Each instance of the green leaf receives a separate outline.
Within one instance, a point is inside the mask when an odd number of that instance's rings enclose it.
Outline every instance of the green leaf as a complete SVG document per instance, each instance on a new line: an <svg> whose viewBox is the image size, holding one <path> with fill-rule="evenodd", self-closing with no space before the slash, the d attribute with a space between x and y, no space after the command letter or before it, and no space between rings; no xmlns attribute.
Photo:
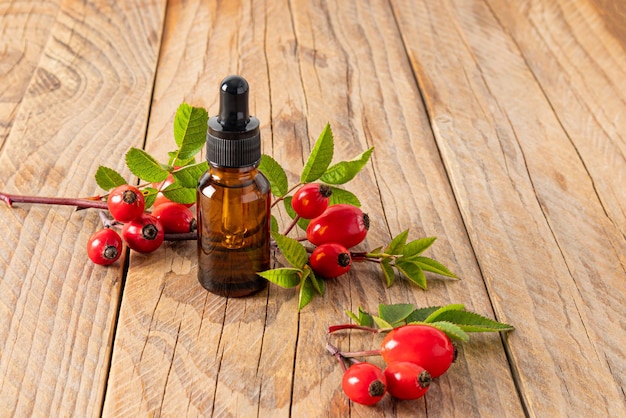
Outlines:
<svg viewBox="0 0 626 418"><path fill-rule="evenodd" d="M107 191L119 186L127 184L126 180L121 176L118 172L111 168L103 166L99 166L96 172L95 177L96 182L98 186Z"/></svg>
<svg viewBox="0 0 626 418"><path fill-rule="evenodd" d="M446 267L442 264L432 259L426 257L420 256L412 257L411 256L411 260L417 263L423 270L454 278L458 277L453 273Z"/></svg>
<svg viewBox="0 0 626 418"><path fill-rule="evenodd" d="M379 304L379 316L387 322L394 325L405 320L413 311L415 307L411 304L390 304L392 305Z"/></svg>
<svg viewBox="0 0 626 418"><path fill-rule="evenodd" d="M304 265L305 278L310 278L314 288L318 294L323 295L325 291L325 284L324 280L317 277L316 276L312 269L307 265Z"/></svg>
<svg viewBox="0 0 626 418"><path fill-rule="evenodd" d="M159 191L155 188L151 187L146 187L143 189L143 193L145 202L145 208L149 208L153 205L156 200L158 192Z"/></svg>
<svg viewBox="0 0 626 418"><path fill-rule="evenodd" d="M185 166L179 169L172 172L172 175L177 183L179 183L182 187L191 188L195 188L198 186L198 182L200 178L209 168L208 161L203 161L203 162L195 164Z"/></svg>
<svg viewBox="0 0 626 418"><path fill-rule="evenodd" d="M182 103L177 110L174 120L174 138L178 148L172 161L172 165L180 165L194 156L205 146L207 129L208 115L207 111L203 108L193 107L186 103Z"/></svg>
<svg viewBox="0 0 626 418"><path fill-rule="evenodd" d="M429 237L427 238L417 239L406 244L403 249L402 254L407 258L419 255L420 254L427 249L433 244L437 237Z"/></svg>
<svg viewBox="0 0 626 418"><path fill-rule="evenodd" d="M390 263L390 259L384 259L380 264L386 283L387 287L391 287L392 286L394 281L395 281L395 273Z"/></svg>
<svg viewBox="0 0 626 418"><path fill-rule="evenodd" d="M277 197L281 197L287 194L288 190L288 181L286 173L280 164L269 155L263 154L260 162L259 169L267 178L270 184L272 194Z"/></svg>
<svg viewBox="0 0 626 418"><path fill-rule="evenodd" d="M359 199L351 192L347 190L338 188L333 186L329 186L331 189L332 193L329 199L329 205L342 204L348 204L359 207L361 206Z"/></svg>
<svg viewBox="0 0 626 418"><path fill-rule="evenodd" d="M345 311L347 315L355 321L357 325L363 326L367 326L371 327L374 323L373 318L369 313L365 311L359 306L358 311L358 316L353 313L352 312L347 310Z"/></svg>
<svg viewBox="0 0 626 418"><path fill-rule="evenodd" d="M372 317L378 328L383 329L390 329L394 328L393 325L386 321L384 319L377 316L372 316Z"/></svg>
<svg viewBox="0 0 626 418"><path fill-rule="evenodd" d="M326 124L326 125L316 142L308 158L301 175L301 183L310 183L320 178L324 173L332 160L334 149L334 142L330 124Z"/></svg>
<svg viewBox="0 0 626 418"><path fill-rule="evenodd" d="M432 326L444 332L452 339L459 340L465 342L469 341L469 335L458 326L450 322L442 321L431 323L427 324Z"/></svg>
<svg viewBox="0 0 626 418"><path fill-rule="evenodd" d="M462 310L446 310L448 311L443 311L436 317L436 321L444 321L453 323L461 328L464 332L493 332L513 330L513 326L503 323L498 322L473 312Z"/></svg>
<svg viewBox="0 0 626 418"><path fill-rule="evenodd" d="M443 306L439 308L434 311L425 319L422 321L427 323L432 322L436 322L441 314L450 311L463 311L465 308L463 304L448 304L450 305Z"/></svg>
<svg viewBox="0 0 626 418"><path fill-rule="evenodd" d="M274 215L269 215L271 216L270 223L270 231L276 233L280 232L279 231L279 225L277 220Z"/></svg>
<svg viewBox="0 0 626 418"><path fill-rule="evenodd" d="M176 182L167 186L162 192L165 197L175 202L185 204L191 204L195 203L196 199L196 188L189 188L183 187Z"/></svg>
<svg viewBox="0 0 626 418"><path fill-rule="evenodd" d="M304 246L294 239L278 233L272 233L272 237L273 237L286 260L294 267L300 269L304 268L308 261L308 255Z"/></svg>
<svg viewBox="0 0 626 418"><path fill-rule="evenodd" d="M168 152L169 159L167 164L171 167L175 166L180 167L190 165L195 163L195 157L191 157L187 159L181 160L182 159L177 159L178 151L177 149L176 151L172 151Z"/></svg>
<svg viewBox="0 0 626 418"><path fill-rule="evenodd" d="M401 258L396 261L395 266L404 276L412 282L416 284L423 289L426 290L427 288L426 278L421 268L417 264L407 260Z"/></svg>
<svg viewBox="0 0 626 418"><path fill-rule="evenodd" d="M292 196L288 196L283 199L284 206L287 213L293 221L294 218L295 220L296 215L297 215L291 204L293 198ZM310 222L310 220L309 219L299 218L297 222L297 224L302 230L306 231L307 228Z"/></svg>
<svg viewBox="0 0 626 418"><path fill-rule="evenodd" d="M409 323L420 322L424 322L427 317L435 311L441 307L439 306L435 306L431 307L421 308L415 310L406 318L406 322Z"/></svg>
<svg viewBox="0 0 626 418"><path fill-rule="evenodd" d="M385 249L386 254L402 254L402 251L406 243L408 236L409 230L407 229L392 239L392 240Z"/></svg>
<svg viewBox="0 0 626 418"><path fill-rule="evenodd" d="M168 177L169 173L166 169L164 169L158 161L144 150L133 147L129 149L125 157L127 166L133 174L143 180L150 182L160 182L164 180Z"/></svg>
<svg viewBox="0 0 626 418"><path fill-rule="evenodd" d="M311 302L314 297L316 292L310 278L305 278L302 282L299 293L299 300L298 309L299 311Z"/></svg>
<svg viewBox="0 0 626 418"><path fill-rule="evenodd" d="M374 148L371 147L351 161L343 161L333 165L327 169L325 173L321 176L320 180L329 184L344 184L351 180L362 170L369 160Z"/></svg>
<svg viewBox="0 0 626 418"><path fill-rule="evenodd" d="M292 268L277 268L264 271L257 273L258 275L275 284L281 287L286 288L292 288L296 286L300 283L302 275L302 271L300 269Z"/></svg>

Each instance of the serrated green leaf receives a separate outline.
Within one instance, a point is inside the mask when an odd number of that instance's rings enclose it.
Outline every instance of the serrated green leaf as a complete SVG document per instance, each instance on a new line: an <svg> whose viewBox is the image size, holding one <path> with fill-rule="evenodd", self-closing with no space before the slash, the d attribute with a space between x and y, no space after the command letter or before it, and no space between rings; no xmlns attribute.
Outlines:
<svg viewBox="0 0 626 418"><path fill-rule="evenodd" d="M297 286L301 282L302 272L300 269L292 268L277 268L264 271L257 273L258 275L275 284L281 287L286 288L292 288Z"/></svg>
<svg viewBox="0 0 626 418"><path fill-rule="evenodd" d="M434 306L432 307L420 308L413 311L406 319L406 323L422 322L433 312L439 309L441 306Z"/></svg>
<svg viewBox="0 0 626 418"><path fill-rule="evenodd" d="M359 320L359 318L355 314L348 310L345 310L346 315L350 317L353 321L354 320L357 325L360 325Z"/></svg>
<svg viewBox="0 0 626 418"><path fill-rule="evenodd" d="M385 280L387 287L391 287L393 284L395 280L395 273L392 266L391 267L390 260L388 259L384 259L380 264Z"/></svg>
<svg viewBox="0 0 626 418"><path fill-rule="evenodd" d="M383 304L379 304L378 310L380 318L384 319L387 322L394 325L404 320L412 313L414 309L414 305L410 304L393 304L387 305Z"/></svg>
<svg viewBox="0 0 626 418"><path fill-rule="evenodd" d="M321 176L320 180L329 184L344 184L351 180L362 170L369 160L374 148L372 147L353 159L348 161L342 161L331 166L327 169L325 173Z"/></svg>
<svg viewBox="0 0 626 418"><path fill-rule="evenodd" d="M394 326L383 319L377 316L372 316L373 321L375 322L379 329L390 329Z"/></svg>
<svg viewBox="0 0 626 418"><path fill-rule="evenodd" d="M165 197L177 203L187 204L191 204L195 203L196 199L196 188L189 188L183 187L176 182L167 186L162 192Z"/></svg>
<svg viewBox="0 0 626 418"><path fill-rule="evenodd" d="M126 180L121 176L118 172L111 168L103 166L99 166L96 172L95 176L96 184L104 190L108 191L116 187L127 184Z"/></svg>
<svg viewBox="0 0 626 418"><path fill-rule="evenodd" d="M409 230L407 229L392 239L392 240L385 249L386 254L402 254L402 251L406 243L408 236Z"/></svg>
<svg viewBox="0 0 626 418"><path fill-rule="evenodd" d="M160 182L164 180L168 177L169 173L166 169L164 169L158 161L144 150L132 147L126 154L125 159L128 167L132 173L141 179L150 182Z"/></svg>
<svg viewBox="0 0 626 418"><path fill-rule="evenodd" d="M412 241L406 244L403 249L402 254L407 258L419 255L420 254L431 246L435 241L437 237L426 237L428 238L423 238Z"/></svg>
<svg viewBox="0 0 626 418"><path fill-rule="evenodd" d="M427 323L431 322L435 322L439 320L441 314L450 311L463 311L466 307L462 304L451 304L440 307L434 311L426 318L422 321Z"/></svg>
<svg viewBox="0 0 626 418"><path fill-rule="evenodd" d="M444 321L438 321L440 322L429 323L428 325L432 326L444 332L452 339L459 340L466 343L469 339L469 335L458 326L452 323Z"/></svg>
<svg viewBox="0 0 626 418"><path fill-rule="evenodd" d="M301 286L300 285L299 297L298 310L301 310L307 305L311 302L314 297L316 292L310 278L306 278L308 279L303 280Z"/></svg>
<svg viewBox="0 0 626 418"><path fill-rule="evenodd" d="M288 196L283 199L283 203L286 211L290 218L293 220L297 215L291 204L293 198L292 196ZM297 222L298 227L305 231L309 225L310 221L309 219L299 218Z"/></svg>
<svg viewBox="0 0 626 418"><path fill-rule="evenodd" d="M146 209L151 207L154 203L155 202L157 197L158 191L156 188L150 187L145 187L142 191L144 196L145 206Z"/></svg>
<svg viewBox="0 0 626 418"><path fill-rule="evenodd" d="M185 166L172 172L172 175L177 183L179 183L183 187L191 188L195 188L198 186L198 182L200 178L209 168L208 161L203 161L203 162L191 165Z"/></svg>
<svg viewBox="0 0 626 418"><path fill-rule="evenodd" d="M435 260L426 257L420 256L411 257L411 260L417 263L423 270L454 278L458 277L453 273L446 267L442 264Z"/></svg>
<svg viewBox="0 0 626 418"><path fill-rule="evenodd" d="M308 255L304 246L299 242L294 239L278 233L272 233L272 235L284 257L293 267L300 269L304 268L308 261Z"/></svg>
<svg viewBox="0 0 626 418"><path fill-rule="evenodd" d="M307 265L304 266L305 277L308 277L311 281L313 285L314 288L318 294L323 295L325 291L325 281L322 279L317 277L311 268Z"/></svg>
<svg viewBox="0 0 626 418"><path fill-rule="evenodd" d="M359 306L358 313L359 311L358 321L358 325L365 326L372 326L374 323L372 315L365 311Z"/></svg>
<svg viewBox="0 0 626 418"><path fill-rule="evenodd" d="M327 124L315 143L301 174L301 183L309 183L318 180L324 173L326 171L332 160L334 149L334 141L330 124Z"/></svg>
<svg viewBox="0 0 626 418"><path fill-rule="evenodd" d="M333 186L329 186L331 189L332 193L329 198L329 205L342 204L349 204L357 207L361 207L361 204L359 200L356 195L351 192L347 190L338 188Z"/></svg>
<svg viewBox="0 0 626 418"><path fill-rule="evenodd" d="M198 107L193 107L186 103L182 103L177 110L174 120L174 138L178 147L175 156L172 160L172 165L180 165L195 155L205 146L207 129L208 115L206 109Z"/></svg>
<svg viewBox="0 0 626 418"><path fill-rule="evenodd" d="M425 275L421 268L415 263L400 258L396 261L395 266L404 276L412 282L416 284L423 289L427 291L427 284Z"/></svg>
<svg viewBox="0 0 626 418"><path fill-rule="evenodd" d="M279 229L279 225L277 220L274 215L269 215L271 216L270 221L270 231L276 233L278 233Z"/></svg>
<svg viewBox="0 0 626 418"><path fill-rule="evenodd" d="M464 332L493 332L513 330L513 326L493 320L473 312L462 310L449 310L441 312L436 318L436 321L444 321L453 323L461 328Z"/></svg>
<svg viewBox="0 0 626 418"><path fill-rule="evenodd" d="M180 167L190 165L195 163L195 157L189 157L191 158L180 160L182 159L177 159L178 151L177 149L176 151L172 151L168 152L169 159L167 164L171 167L175 166Z"/></svg>
<svg viewBox="0 0 626 418"><path fill-rule="evenodd" d="M269 181L272 193L276 197L282 197L288 193L288 178L283 168L278 162L268 155L263 154L260 162L259 169L266 177Z"/></svg>

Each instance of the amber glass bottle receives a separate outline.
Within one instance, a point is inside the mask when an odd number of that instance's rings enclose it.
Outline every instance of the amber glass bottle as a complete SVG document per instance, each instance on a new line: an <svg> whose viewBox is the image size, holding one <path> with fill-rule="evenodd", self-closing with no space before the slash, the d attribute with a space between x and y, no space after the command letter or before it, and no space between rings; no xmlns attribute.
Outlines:
<svg viewBox="0 0 626 418"><path fill-rule="evenodd" d="M248 113L248 83L240 76L230 76L223 80L221 86L219 115L209 118L207 138L207 158L210 169L199 179L197 202L198 238L198 277L202 286L213 293L225 296L240 297L251 294L265 287L267 281L255 273L269 269L270 259L270 184L258 168L261 156L259 121Z"/></svg>

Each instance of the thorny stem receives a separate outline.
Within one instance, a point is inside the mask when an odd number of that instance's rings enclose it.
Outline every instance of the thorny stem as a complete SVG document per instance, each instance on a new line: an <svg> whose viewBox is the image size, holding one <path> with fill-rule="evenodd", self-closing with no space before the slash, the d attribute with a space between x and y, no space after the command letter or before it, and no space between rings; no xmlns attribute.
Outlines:
<svg viewBox="0 0 626 418"><path fill-rule="evenodd" d="M88 198L75 198L53 197L30 196L20 195L16 195L0 192L0 200L4 201L9 207L13 207L13 203L29 203L54 205L75 206L79 209L88 208L107 209L107 203L101 200L101 196L96 196Z"/></svg>

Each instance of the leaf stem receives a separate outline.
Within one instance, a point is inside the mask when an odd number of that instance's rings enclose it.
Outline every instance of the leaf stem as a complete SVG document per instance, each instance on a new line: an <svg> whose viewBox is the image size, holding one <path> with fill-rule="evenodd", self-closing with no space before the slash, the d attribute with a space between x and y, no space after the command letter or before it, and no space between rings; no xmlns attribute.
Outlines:
<svg viewBox="0 0 626 418"><path fill-rule="evenodd" d="M303 184L305 184L301 182L298 182L298 183L291 187L283 196L279 197L271 204L271 208L272 208L281 201L285 199L285 197L286 197L297 188Z"/></svg>
<svg viewBox="0 0 626 418"><path fill-rule="evenodd" d="M13 203L27 203L52 205L75 206L79 209L88 208L107 209L107 202L101 200L101 196L96 196L88 198L76 198L54 197L31 196L10 194L2 192L0 192L0 200L4 201L9 207L13 207Z"/></svg>
<svg viewBox="0 0 626 418"><path fill-rule="evenodd" d="M328 331L329 334L338 331L346 329L356 329L370 332L374 334L381 332L381 329L365 326L354 324L342 324L338 325L335 325L329 326Z"/></svg>
<svg viewBox="0 0 626 418"><path fill-rule="evenodd" d="M295 226L299 220L301 216L297 215L295 217L282 234L286 236Z"/></svg>

